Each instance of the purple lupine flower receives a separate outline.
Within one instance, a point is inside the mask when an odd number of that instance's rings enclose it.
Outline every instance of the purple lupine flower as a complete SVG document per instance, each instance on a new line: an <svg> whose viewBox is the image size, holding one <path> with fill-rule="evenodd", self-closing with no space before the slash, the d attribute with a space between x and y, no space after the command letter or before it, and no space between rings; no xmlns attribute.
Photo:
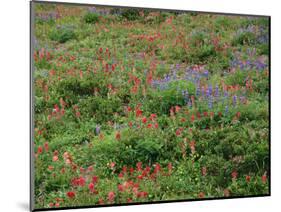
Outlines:
<svg viewBox="0 0 281 212"><path fill-rule="evenodd" d="M182 93L184 100L185 104L188 104L189 96L187 89L186 91L184 90L183 89Z"/></svg>
<svg viewBox="0 0 281 212"><path fill-rule="evenodd" d="M96 135L99 135L100 133L100 129L101 129L99 125L96 125L95 131Z"/></svg>
<svg viewBox="0 0 281 212"><path fill-rule="evenodd" d="M210 95L208 102L208 108L211 109L212 109L213 105L212 95L211 97Z"/></svg>
<svg viewBox="0 0 281 212"><path fill-rule="evenodd" d="M200 94L200 82L197 83L196 92L196 96L199 96Z"/></svg>
<svg viewBox="0 0 281 212"><path fill-rule="evenodd" d="M226 91L224 91L224 97L228 97L228 92Z"/></svg>
<svg viewBox="0 0 281 212"><path fill-rule="evenodd" d="M227 115L229 111L228 105L226 105L225 108L225 114Z"/></svg>
<svg viewBox="0 0 281 212"><path fill-rule="evenodd" d="M219 97L219 89L218 85L216 85L215 90L215 97Z"/></svg>
<svg viewBox="0 0 281 212"><path fill-rule="evenodd" d="M209 94L212 95L213 90L212 89L212 85L209 85L208 90Z"/></svg>
<svg viewBox="0 0 281 212"><path fill-rule="evenodd" d="M201 89L201 95L204 96L205 94L205 90L203 86Z"/></svg>
<svg viewBox="0 0 281 212"><path fill-rule="evenodd" d="M245 67L243 63L241 61L240 66L240 70L244 70L244 66Z"/></svg>
<svg viewBox="0 0 281 212"><path fill-rule="evenodd" d="M173 79L175 80L177 78L176 74L176 70L173 70Z"/></svg>
<svg viewBox="0 0 281 212"><path fill-rule="evenodd" d="M92 13L97 13L97 9L95 7L91 7L87 9L89 10L88 11Z"/></svg>
<svg viewBox="0 0 281 212"><path fill-rule="evenodd" d="M240 103L243 103L243 105L246 101L246 97L244 96L240 96L239 99Z"/></svg>
<svg viewBox="0 0 281 212"><path fill-rule="evenodd" d="M207 78L209 74L208 70L205 70L203 73L203 75Z"/></svg>
<svg viewBox="0 0 281 212"><path fill-rule="evenodd" d="M206 97L209 98L210 94L209 89L207 89L206 92Z"/></svg>
<svg viewBox="0 0 281 212"><path fill-rule="evenodd" d="M235 94L233 97L233 106L235 107L237 103L237 96Z"/></svg>
<svg viewBox="0 0 281 212"><path fill-rule="evenodd" d="M191 108L192 108L192 103L190 99L189 99L188 103L188 107Z"/></svg>
<svg viewBox="0 0 281 212"><path fill-rule="evenodd" d="M266 64L264 64L264 63L260 61L256 61L256 68L260 71L265 69L266 68Z"/></svg>

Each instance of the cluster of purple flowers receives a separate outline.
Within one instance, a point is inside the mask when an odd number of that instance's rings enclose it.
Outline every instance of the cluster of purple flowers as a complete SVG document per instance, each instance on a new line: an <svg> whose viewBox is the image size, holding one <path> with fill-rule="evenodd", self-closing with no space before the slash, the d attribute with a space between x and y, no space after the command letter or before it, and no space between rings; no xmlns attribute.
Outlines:
<svg viewBox="0 0 281 212"><path fill-rule="evenodd" d="M228 111L229 106L235 107L239 104L247 102L246 101L246 97L244 96L238 96L235 94L229 94L229 92L225 90L220 89L219 85L217 83L214 88L211 84L207 86L209 87L203 86L201 88L199 83L197 87L196 96L198 100L197 104L201 103L207 105L209 109L213 109L215 105L216 106L222 106L226 107L226 111ZM201 92L197 92L197 91L201 90Z"/></svg>
<svg viewBox="0 0 281 212"><path fill-rule="evenodd" d="M186 81L198 84L202 78L208 78L210 72L202 67L196 66L198 67L188 67L183 70L181 68L179 64L175 64L177 65L173 65L170 67L170 71L169 73L165 75L163 79L156 80L152 80L152 87L157 88L161 89L159 90L164 90L169 89L169 86L170 82L180 80L186 80ZM196 92L201 92L199 91L198 91Z"/></svg>
<svg viewBox="0 0 281 212"><path fill-rule="evenodd" d="M53 11L49 11L51 12L39 13L37 13L36 16L35 20L46 21L55 20L59 18L60 18L60 16L57 12Z"/></svg>
<svg viewBox="0 0 281 212"><path fill-rule="evenodd" d="M249 25L246 27L245 27L238 29L236 36L239 36L246 33L251 33L255 35L255 42L258 44L268 44L269 38L269 33L267 29L263 26Z"/></svg>
<svg viewBox="0 0 281 212"><path fill-rule="evenodd" d="M165 90L169 88L169 83L174 80L172 78L169 74L166 74L163 79L156 80L152 80L152 87L155 88L159 88L161 90Z"/></svg>
<svg viewBox="0 0 281 212"><path fill-rule="evenodd" d="M195 95L197 100L197 105L200 104L206 105L210 110L216 107L224 107L226 115L228 112L230 107L232 108L236 106L241 103L245 103L246 99L244 96L238 96L230 93L226 90L219 86L219 84L214 85L210 84L206 87L205 83L201 84L204 80L208 80L209 71L201 67L189 67L183 70L181 69L179 65L174 65L176 66L171 66L170 72L164 76L164 78L157 80L152 80L152 87L161 90L165 90L170 89L170 83L181 80L185 80L196 85ZM190 108L192 108L191 94L189 90L185 88L183 89L178 86L177 88L177 92L180 93L183 98L185 104ZM258 63L255 60L252 64L251 62L250 65L260 68Z"/></svg>
<svg viewBox="0 0 281 212"><path fill-rule="evenodd" d="M246 60L242 59L242 56L238 54L236 54L235 53L234 58L230 63L230 67L234 69L239 69L243 71L247 71L256 70L261 71L265 70L268 66L266 62L262 59L264 58L256 58L255 55L255 49L251 50L249 49L247 52L249 57L250 58Z"/></svg>
<svg viewBox="0 0 281 212"><path fill-rule="evenodd" d="M108 9L98 9L95 7L89 7L88 10L88 12L93 13L95 13L101 15L109 15L110 14L110 10Z"/></svg>
<svg viewBox="0 0 281 212"><path fill-rule="evenodd" d="M246 27L239 28L236 34L238 36L242 34L247 33L249 33L247 32L255 34L259 31L258 30L257 26L253 25L249 25Z"/></svg>

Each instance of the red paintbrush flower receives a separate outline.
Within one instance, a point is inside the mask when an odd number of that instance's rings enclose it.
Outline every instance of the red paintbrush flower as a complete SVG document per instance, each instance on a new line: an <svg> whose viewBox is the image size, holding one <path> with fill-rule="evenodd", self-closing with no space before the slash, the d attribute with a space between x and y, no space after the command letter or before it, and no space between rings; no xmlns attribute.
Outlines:
<svg viewBox="0 0 281 212"><path fill-rule="evenodd" d="M181 107L179 106L175 106L175 112L178 113L181 109Z"/></svg>
<svg viewBox="0 0 281 212"><path fill-rule="evenodd" d="M205 196L206 195L202 192L201 191L198 195L198 198L204 198Z"/></svg>
<svg viewBox="0 0 281 212"><path fill-rule="evenodd" d="M142 110L138 109L136 109L136 117L141 117L142 115Z"/></svg>
<svg viewBox="0 0 281 212"><path fill-rule="evenodd" d="M90 192L94 192L95 188L94 190L94 183L90 183L88 186L88 187L90 191Z"/></svg>
<svg viewBox="0 0 281 212"><path fill-rule="evenodd" d="M143 191L139 191L141 192L137 192L137 198L144 198L148 196L148 193Z"/></svg>
<svg viewBox="0 0 281 212"><path fill-rule="evenodd" d="M49 147L48 142L45 142L44 144L44 148L47 153L49 149Z"/></svg>
<svg viewBox="0 0 281 212"><path fill-rule="evenodd" d="M82 114L78 111L77 110L75 114L78 119L81 115Z"/></svg>
<svg viewBox="0 0 281 212"><path fill-rule="evenodd" d="M224 196L227 197L231 196L230 195L230 193L229 189L224 189L223 193L224 191Z"/></svg>
<svg viewBox="0 0 281 212"><path fill-rule="evenodd" d="M161 172L161 168L160 164L156 163L155 166L154 173L157 174L160 170Z"/></svg>
<svg viewBox="0 0 281 212"><path fill-rule="evenodd" d="M156 114L151 114L150 117L151 120L155 120L157 116Z"/></svg>
<svg viewBox="0 0 281 212"><path fill-rule="evenodd" d="M263 183L266 183L267 179L266 173L264 173L261 178Z"/></svg>
<svg viewBox="0 0 281 212"><path fill-rule="evenodd" d="M55 155L53 157L53 161L55 162L59 160L57 159L59 159L57 155Z"/></svg>
<svg viewBox="0 0 281 212"><path fill-rule="evenodd" d="M123 173L126 173L127 172L127 168L128 167L124 166L122 168Z"/></svg>
<svg viewBox="0 0 281 212"><path fill-rule="evenodd" d="M232 179L235 179L233 180L237 179L238 174L237 171L234 171L231 173Z"/></svg>
<svg viewBox="0 0 281 212"><path fill-rule="evenodd" d="M55 112L57 112L57 114L60 110L57 104L55 104L54 107Z"/></svg>
<svg viewBox="0 0 281 212"><path fill-rule="evenodd" d="M147 122L147 118L145 117L142 118L142 123L146 123Z"/></svg>
<svg viewBox="0 0 281 212"><path fill-rule="evenodd" d="M137 169L137 171L141 171L142 169L142 162L138 162L136 165Z"/></svg>
<svg viewBox="0 0 281 212"><path fill-rule="evenodd" d="M115 198L115 193L112 191L111 190L108 194L108 200L109 202L113 202Z"/></svg>
<svg viewBox="0 0 281 212"><path fill-rule="evenodd" d="M169 162L168 165L168 170L169 174L171 174L173 167L171 162Z"/></svg>
<svg viewBox="0 0 281 212"><path fill-rule="evenodd" d="M100 205L104 204L104 201L101 197L98 201L98 202Z"/></svg>
<svg viewBox="0 0 281 212"><path fill-rule="evenodd" d="M202 173L202 176L206 176L207 172L207 168L206 167L202 167L202 171L201 169Z"/></svg>
<svg viewBox="0 0 281 212"><path fill-rule="evenodd" d="M182 130L178 129L176 131L176 136L180 136L181 135L181 131Z"/></svg>
<svg viewBox="0 0 281 212"><path fill-rule="evenodd" d="M93 170L93 166L89 166L87 169L88 172L92 172Z"/></svg>
<svg viewBox="0 0 281 212"><path fill-rule="evenodd" d="M43 150L42 146L39 146L37 150L37 153L40 154L44 151Z"/></svg>
<svg viewBox="0 0 281 212"><path fill-rule="evenodd" d="M150 123L147 125L147 128L152 128L153 125Z"/></svg>
<svg viewBox="0 0 281 212"><path fill-rule="evenodd" d="M118 131L115 136L116 141L117 140L120 140L121 139L121 135L119 131Z"/></svg>
<svg viewBox="0 0 281 212"><path fill-rule="evenodd" d="M195 118L195 116L193 114L191 117L191 122L194 122Z"/></svg>
<svg viewBox="0 0 281 212"><path fill-rule="evenodd" d="M251 179L251 178L248 174L245 178L247 183L249 183Z"/></svg>
<svg viewBox="0 0 281 212"><path fill-rule="evenodd" d="M92 179L92 181L95 185L98 181L98 177L97 176L93 176Z"/></svg>
<svg viewBox="0 0 281 212"><path fill-rule="evenodd" d="M115 167L116 163L115 162L111 162L110 164L110 168L113 169Z"/></svg>
<svg viewBox="0 0 281 212"><path fill-rule="evenodd" d="M118 184L118 186L117 186L119 191L122 192L125 190L123 185L122 184Z"/></svg>
<svg viewBox="0 0 281 212"><path fill-rule="evenodd" d="M75 198L75 192L71 191L69 191L68 193L67 191L67 196L70 198Z"/></svg>
<svg viewBox="0 0 281 212"><path fill-rule="evenodd" d="M195 153L195 147L196 143L193 139L189 144L191 151L192 154Z"/></svg>
<svg viewBox="0 0 281 212"><path fill-rule="evenodd" d="M155 123L154 125L154 129L155 127L156 129L159 127L158 123Z"/></svg>
<svg viewBox="0 0 281 212"><path fill-rule="evenodd" d="M239 119L241 115L240 111L239 113L238 111L236 114L237 119Z"/></svg>
<svg viewBox="0 0 281 212"><path fill-rule="evenodd" d="M71 182L72 186L79 186L83 187L84 186L86 182L85 177L84 179L81 175L81 177L72 179Z"/></svg>

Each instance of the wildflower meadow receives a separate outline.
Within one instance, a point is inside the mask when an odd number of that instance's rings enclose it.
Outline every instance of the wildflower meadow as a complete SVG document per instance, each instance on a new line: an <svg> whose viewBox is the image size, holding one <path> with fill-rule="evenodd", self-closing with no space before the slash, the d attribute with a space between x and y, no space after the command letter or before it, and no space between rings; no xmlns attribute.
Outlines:
<svg viewBox="0 0 281 212"><path fill-rule="evenodd" d="M189 12L77 5L33 3L33 13L34 21L32 42L34 113L33 157L34 161L34 196L35 208L51 208L142 203L166 201L258 196L269 195L270 167L269 146L269 18L260 16L244 16Z"/></svg>

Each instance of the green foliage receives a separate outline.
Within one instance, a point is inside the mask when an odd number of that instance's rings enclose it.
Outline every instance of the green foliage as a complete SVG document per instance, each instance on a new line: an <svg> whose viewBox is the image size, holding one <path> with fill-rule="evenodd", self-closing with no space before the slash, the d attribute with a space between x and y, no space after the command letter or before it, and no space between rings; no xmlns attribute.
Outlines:
<svg viewBox="0 0 281 212"><path fill-rule="evenodd" d="M52 30L49 35L49 38L54 41L56 41L60 43L64 43L72 39L75 39L76 35L74 31L73 27L69 26L62 26L57 29Z"/></svg>
<svg viewBox="0 0 281 212"><path fill-rule="evenodd" d="M98 22L99 20L99 15L95 13L89 12L85 14L83 18L84 22L90 24L94 24Z"/></svg>
<svg viewBox="0 0 281 212"><path fill-rule="evenodd" d="M233 39L232 44L236 46L239 45L251 45L255 44L256 41L255 40L256 37L254 33L247 31L236 35Z"/></svg>
<svg viewBox="0 0 281 212"><path fill-rule="evenodd" d="M134 21L140 18L140 13L138 9L134 9L130 8L131 9L123 9L121 13L121 16L125 19L129 21Z"/></svg>

